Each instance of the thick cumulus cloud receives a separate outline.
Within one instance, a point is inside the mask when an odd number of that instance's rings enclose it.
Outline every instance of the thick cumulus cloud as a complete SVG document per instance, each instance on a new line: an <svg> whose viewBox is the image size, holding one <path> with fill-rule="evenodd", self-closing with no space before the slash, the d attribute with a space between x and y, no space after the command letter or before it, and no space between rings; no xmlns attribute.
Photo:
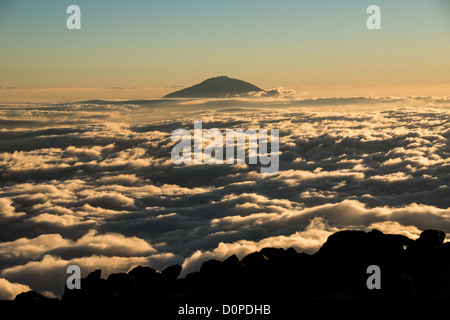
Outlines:
<svg viewBox="0 0 450 320"><path fill-rule="evenodd" d="M15 298L19 293L30 291L30 287L29 286L18 283L12 283L7 280L3 278L0 278L0 300L11 300Z"/></svg>
<svg viewBox="0 0 450 320"><path fill-rule="evenodd" d="M185 260L183 264L183 270L182 275L198 270L203 262L210 259L214 259L223 260L227 258L231 255L236 254L241 259L246 255L255 251L258 251L266 247L288 248L292 247L300 252L313 253L319 249L320 247L332 233L340 229L330 227L322 218L317 217L311 220L309 224L304 231L299 231L287 236L274 236L265 238L259 241L239 240L232 243L228 243L220 242L217 247L212 250L204 252L198 250Z"/></svg>
<svg viewBox="0 0 450 320"><path fill-rule="evenodd" d="M1 276L12 281L16 281L21 279L33 289L45 291L44 288L53 293L62 294L61 284L63 287L67 278L66 270L69 265L76 265L80 267L82 271L82 277L84 277L89 273L85 271L92 271L96 269L102 269L102 275L107 276L112 273L117 272L126 272L138 265L148 265L150 264L158 266L171 262L173 257L169 254L160 254L151 258L147 257L119 257L89 256L67 260L51 255L45 255L40 261L31 261L22 265L7 268L2 271Z"/></svg>
<svg viewBox="0 0 450 320"><path fill-rule="evenodd" d="M0 198L0 218L11 218L19 216L25 214L23 213L17 213L15 209L12 205L12 203L11 199L5 198Z"/></svg>
<svg viewBox="0 0 450 320"><path fill-rule="evenodd" d="M0 297L8 299L29 288L61 296L69 264L81 266L83 276L100 267L105 278L112 272L125 272L137 265L150 265L158 269L174 263L182 264L186 273L197 270L202 262L210 258L223 259L234 253L241 257L267 246L289 248L314 253L332 233L343 229L378 230L417 238L422 230L429 228L440 229L450 234L450 142L450 111L447 97L370 98L360 97L298 100L282 95L264 98L238 98L215 100L97 101L76 104L41 106L3 106L0 110L0 281ZM193 121L203 121L203 130L216 128L225 134L225 129L280 129L279 171L272 175L261 175L259 164L214 164L173 165L170 156L176 142L171 139L172 131L181 128L193 133Z"/></svg>

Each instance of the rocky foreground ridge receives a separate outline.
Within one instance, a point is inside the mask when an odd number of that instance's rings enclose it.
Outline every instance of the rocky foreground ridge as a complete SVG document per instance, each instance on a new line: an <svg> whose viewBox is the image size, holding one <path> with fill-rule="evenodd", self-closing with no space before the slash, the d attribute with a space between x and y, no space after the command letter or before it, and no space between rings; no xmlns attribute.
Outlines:
<svg viewBox="0 0 450 320"><path fill-rule="evenodd" d="M70 290L66 287L62 300L71 301L126 300L167 301L231 299L235 300L270 299L342 300L367 299L450 299L450 243L444 243L445 233L437 230L425 230L416 241L401 235L384 234L377 230L367 231L339 231L330 236L318 252L312 255L297 252L293 249L265 248L258 252L254 252L239 260L235 254L223 261L211 260L204 262L199 271L188 274L185 278L178 278L182 269L180 265L173 265L159 272L149 267L138 266L127 273L112 274L106 279L101 278L101 270L95 270L81 280L81 290ZM371 265L378 265L381 270L381 289L368 290L366 283L369 276L366 269ZM46 300L47 298L33 291L17 295L16 300Z"/></svg>

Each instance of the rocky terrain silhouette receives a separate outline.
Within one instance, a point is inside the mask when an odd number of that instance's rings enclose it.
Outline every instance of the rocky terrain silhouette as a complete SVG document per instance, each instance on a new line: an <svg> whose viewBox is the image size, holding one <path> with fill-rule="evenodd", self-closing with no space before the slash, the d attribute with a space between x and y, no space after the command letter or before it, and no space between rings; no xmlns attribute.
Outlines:
<svg viewBox="0 0 450 320"><path fill-rule="evenodd" d="M211 260L204 262L199 271L188 274L185 278L178 278L182 269L180 265L173 265L159 272L147 266L139 266L126 273L111 274L106 280L101 277L101 270L95 270L81 280L81 290L69 290L66 286L62 301L137 301L141 300L154 301L217 300L223 299L244 300L260 299L287 300L297 299L314 300L359 300L382 299L420 300L425 299L450 299L450 243L444 243L445 233L437 230L425 230L416 241L401 235L385 234L375 229L369 232L351 230L333 233L315 254L298 253L295 249L265 248L258 252L254 252L239 260L235 254L223 261ZM371 265L378 265L381 270L381 289L368 290L366 283L369 276L366 269ZM48 299L35 291L18 294L16 301L36 300Z"/></svg>

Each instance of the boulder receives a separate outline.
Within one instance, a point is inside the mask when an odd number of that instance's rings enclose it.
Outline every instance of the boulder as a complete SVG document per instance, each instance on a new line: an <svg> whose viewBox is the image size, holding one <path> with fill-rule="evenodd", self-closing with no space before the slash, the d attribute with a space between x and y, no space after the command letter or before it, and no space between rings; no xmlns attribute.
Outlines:
<svg viewBox="0 0 450 320"><path fill-rule="evenodd" d="M222 262L214 259L210 259L212 260L205 261L202 265L200 269L200 272L202 275L209 276L217 275L219 272L220 274Z"/></svg>
<svg viewBox="0 0 450 320"><path fill-rule="evenodd" d="M222 262L221 267L223 273L226 274L233 274L237 272L239 270L240 266L240 262L238 258L235 254L233 254Z"/></svg>
<svg viewBox="0 0 450 320"><path fill-rule="evenodd" d="M263 271L267 265L267 264L269 260L265 255L260 252L253 252L243 258L241 262L241 267L245 268L246 270L259 271Z"/></svg>
<svg viewBox="0 0 450 320"><path fill-rule="evenodd" d="M17 295L14 300L17 301L25 302L38 301L46 301L57 300L55 299L49 298L35 291L30 291L26 292L23 292Z"/></svg>
<svg viewBox="0 0 450 320"><path fill-rule="evenodd" d="M166 268L161 272L161 275L162 279L167 281L176 280L180 274L182 270L182 268L180 265L176 264L177 265L173 265Z"/></svg>
<svg viewBox="0 0 450 320"><path fill-rule="evenodd" d="M442 246L444 242L446 235L443 231L433 230L429 229L423 231L420 236L416 241L416 242L419 246L433 248L438 248Z"/></svg>
<svg viewBox="0 0 450 320"><path fill-rule="evenodd" d="M150 267L146 267L138 266L128 272L128 276L129 275L135 278L137 282L141 283L145 283L150 282L159 278L160 274L157 271Z"/></svg>
<svg viewBox="0 0 450 320"><path fill-rule="evenodd" d="M188 274L185 279L178 279L183 267L174 264L159 273L152 268L139 266L126 273L111 274L107 280L101 278L101 270L95 270L81 281L82 290L66 290L63 299L88 301L107 300L125 300L160 301L166 299L176 301L183 301L187 299L230 299L241 300L252 299L292 299L299 301L321 299L371 299L450 299L450 243L443 244L445 237L445 232L434 230L425 230L416 241L401 235L385 234L376 229L369 232L350 230L338 232L330 236L319 251L312 255L296 252L294 248L284 249L269 247L249 254L240 261L235 254L222 261L213 259L204 262L199 271ZM378 265L381 270L381 290L368 290L366 282L368 278L367 268L371 265ZM49 299L37 293L31 292L18 295L16 299L30 300Z"/></svg>
<svg viewBox="0 0 450 320"><path fill-rule="evenodd" d="M86 278L88 280L93 280L100 279L101 277L102 270L100 269L96 269L98 270L92 271L91 274L90 272Z"/></svg>
<svg viewBox="0 0 450 320"><path fill-rule="evenodd" d="M113 294L114 298L123 300L128 298L133 289L135 285L135 279L131 276L126 273L113 273L107 278L106 283L108 290Z"/></svg>
<svg viewBox="0 0 450 320"><path fill-rule="evenodd" d="M365 231L348 230L337 232L329 236L327 240L319 250L317 253L318 256L339 256L345 258L352 256L358 256L364 248L368 246L369 238Z"/></svg>

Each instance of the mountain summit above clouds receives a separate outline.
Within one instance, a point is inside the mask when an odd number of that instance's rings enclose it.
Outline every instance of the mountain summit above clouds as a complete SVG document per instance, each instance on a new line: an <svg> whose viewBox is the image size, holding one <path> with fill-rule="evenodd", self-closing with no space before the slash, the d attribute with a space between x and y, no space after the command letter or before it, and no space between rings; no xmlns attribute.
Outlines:
<svg viewBox="0 0 450 320"><path fill-rule="evenodd" d="M244 81L227 77L228 76L220 76L218 77L210 78L196 85L168 94L162 98L221 98L245 95L254 92L259 92L266 93L266 91L254 85Z"/></svg>

